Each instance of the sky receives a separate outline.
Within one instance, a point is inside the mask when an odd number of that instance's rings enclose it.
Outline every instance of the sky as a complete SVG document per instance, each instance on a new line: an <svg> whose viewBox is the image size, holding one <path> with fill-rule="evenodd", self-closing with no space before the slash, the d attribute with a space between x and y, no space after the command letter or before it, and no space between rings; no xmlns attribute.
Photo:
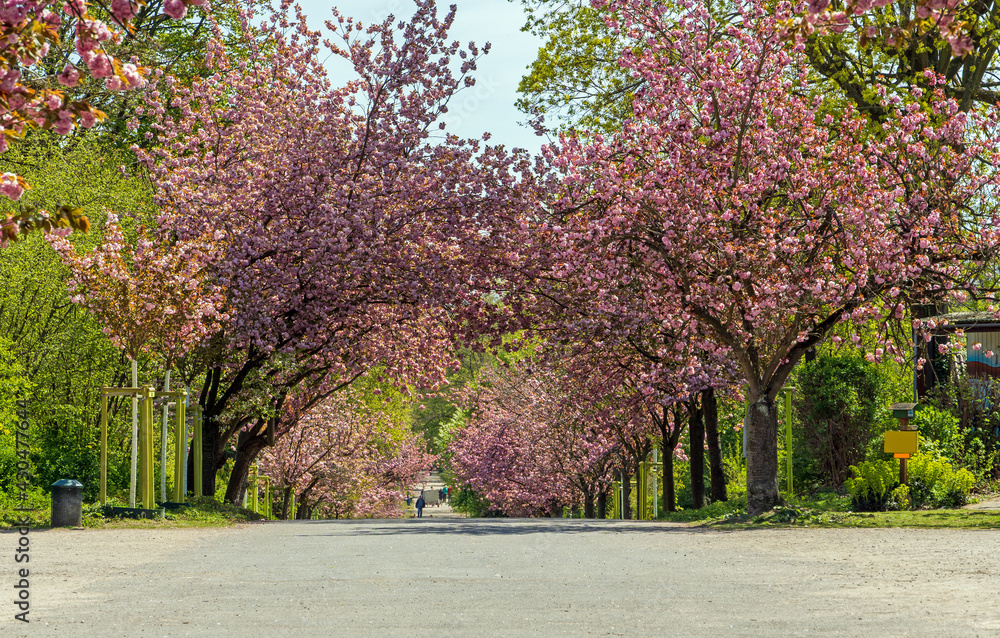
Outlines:
<svg viewBox="0 0 1000 638"><path fill-rule="evenodd" d="M542 44L541 39L520 30L526 20L520 4L506 0L438 0L438 14L443 17L452 3L459 8L448 40L458 39L463 45L473 40L478 46L491 42L491 51L480 62L474 76L477 81L476 86L465 90L452 101L446 121L447 130L463 138L479 138L486 131L492 133L491 144L503 144L509 148L518 147L537 153L545 139L535 135L533 130L519 124L528 118L515 107L518 83ZM312 28L318 28L331 16L330 10L334 5L345 15L361 20L366 25L383 19L391 13L398 19L408 19L416 8L411 0L299 0ZM327 63L336 84L336 74L345 72L349 67Z"/></svg>

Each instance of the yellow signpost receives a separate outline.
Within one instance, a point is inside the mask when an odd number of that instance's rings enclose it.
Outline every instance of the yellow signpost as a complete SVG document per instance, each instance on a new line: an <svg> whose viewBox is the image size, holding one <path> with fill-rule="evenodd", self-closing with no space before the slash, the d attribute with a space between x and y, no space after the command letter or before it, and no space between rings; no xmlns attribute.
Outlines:
<svg viewBox="0 0 1000 638"><path fill-rule="evenodd" d="M891 406L894 417L900 419L900 431L885 431L884 452L893 454L895 458L900 459L900 484L908 484L907 465L908 459L912 454L916 454L919 448L919 439L916 427L910 425L909 420L915 413L916 403L898 403Z"/></svg>
<svg viewBox="0 0 1000 638"><path fill-rule="evenodd" d="M885 431L884 452L894 454L895 458L905 459L918 452L918 433L915 429L908 431Z"/></svg>

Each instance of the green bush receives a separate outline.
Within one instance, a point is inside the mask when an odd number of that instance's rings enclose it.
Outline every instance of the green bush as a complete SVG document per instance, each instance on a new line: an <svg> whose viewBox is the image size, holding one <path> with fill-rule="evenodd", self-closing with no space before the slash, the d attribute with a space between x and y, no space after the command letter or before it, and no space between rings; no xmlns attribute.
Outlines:
<svg viewBox="0 0 1000 638"><path fill-rule="evenodd" d="M939 455L951 459L957 459L962 447L962 440L959 419L947 411L929 405L920 407L916 413L913 423L919 430L921 443L921 450L930 453L934 451Z"/></svg>
<svg viewBox="0 0 1000 638"><path fill-rule="evenodd" d="M892 496L892 490L899 485L898 478L898 464L888 460L874 460L862 462L849 468L853 476L844 482L844 486L852 497L852 510L857 511L885 511L889 509Z"/></svg>
<svg viewBox="0 0 1000 638"><path fill-rule="evenodd" d="M962 468L955 470L950 462L921 452L910 459L908 468L913 506L931 505L941 507L954 507L966 503L970 492L975 483L975 477L969 470Z"/></svg>
<svg viewBox="0 0 1000 638"><path fill-rule="evenodd" d="M798 373L798 422L805 452L813 459L824 483L838 485L847 478L848 468L864 460L869 441L876 435L874 424L878 410L881 382L879 368L855 353L821 356L812 361L803 363Z"/></svg>

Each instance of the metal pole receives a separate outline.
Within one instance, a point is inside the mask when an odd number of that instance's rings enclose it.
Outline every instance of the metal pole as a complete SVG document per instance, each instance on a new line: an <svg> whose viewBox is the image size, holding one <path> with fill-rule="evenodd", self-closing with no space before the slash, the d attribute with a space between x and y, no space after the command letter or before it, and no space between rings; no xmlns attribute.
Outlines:
<svg viewBox="0 0 1000 638"><path fill-rule="evenodd" d="M252 477L253 481L253 489L252 496L253 508L252 508L254 512L259 514L258 487L258 480L257 469L254 465Z"/></svg>
<svg viewBox="0 0 1000 638"><path fill-rule="evenodd" d="M138 396L133 395L132 404L132 427L131 450L130 481L129 504L131 508L135 508L136 498L137 463L138 449ZM131 362L132 382L132 388L138 388L137 362L134 358Z"/></svg>
<svg viewBox="0 0 1000 638"><path fill-rule="evenodd" d="M295 497L294 486L290 492L290 497L289 520L295 520L295 511L296 507L295 502Z"/></svg>
<svg viewBox="0 0 1000 638"><path fill-rule="evenodd" d="M139 464L139 491L143 508L152 509L154 505L155 491L153 473L153 431L152 427L153 415L153 400L156 390L152 387L146 387L143 393L140 419L139 448L140 455Z"/></svg>
<svg viewBox="0 0 1000 638"><path fill-rule="evenodd" d="M194 451L193 471L194 481L194 494L197 498L203 495L202 456L202 425L203 411L200 406L195 414L193 427L194 427L193 445Z"/></svg>
<svg viewBox="0 0 1000 638"><path fill-rule="evenodd" d="M161 458L160 463L161 485L161 503L167 500L166 492L167 442L168 437L167 433L168 411L169 400L162 406L161 433ZM170 377L171 371L167 370L165 373L164 392L170 392Z"/></svg>
<svg viewBox="0 0 1000 638"><path fill-rule="evenodd" d="M271 503L269 485L269 477L264 477L264 503L265 517L270 519L271 515Z"/></svg>
<svg viewBox="0 0 1000 638"><path fill-rule="evenodd" d="M184 457L186 438L185 434L187 391L182 389L182 395L175 403L175 414L174 453L175 457L174 472L174 501L180 503L185 502L185 492L183 488L186 466L184 462Z"/></svg>
<svg viewBox="0 0 1000 638"><path fill-rule="evenodd" d="M657 448L652 451L653 457L652 485L653 501L653 518L654 520L658 518L658 503L659 499L658 492L659 494L658 478L656 472L659 462L659 452Z"/></svg>
<svg viewBox="0 0 1000 638"><path fill-rule="evenodd" d="M108 426L107 419L108 397L105 392L105 388L102 388L101 399L101 463L100 486L100 501L103 507L107 505L107 464L108 460L107 443Z"/></svg>

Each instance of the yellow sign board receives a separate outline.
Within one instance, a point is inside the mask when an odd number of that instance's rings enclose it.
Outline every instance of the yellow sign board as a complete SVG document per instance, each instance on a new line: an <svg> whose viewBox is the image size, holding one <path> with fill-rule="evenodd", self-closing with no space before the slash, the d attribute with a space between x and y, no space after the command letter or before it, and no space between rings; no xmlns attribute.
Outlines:
<svg viewBox="0 0 1000 638"><path fill-rule="evenodd" d="M918 450L918 432L914 430L910 431L885 431L884 452L894 454L916 454Z"/></svg>

